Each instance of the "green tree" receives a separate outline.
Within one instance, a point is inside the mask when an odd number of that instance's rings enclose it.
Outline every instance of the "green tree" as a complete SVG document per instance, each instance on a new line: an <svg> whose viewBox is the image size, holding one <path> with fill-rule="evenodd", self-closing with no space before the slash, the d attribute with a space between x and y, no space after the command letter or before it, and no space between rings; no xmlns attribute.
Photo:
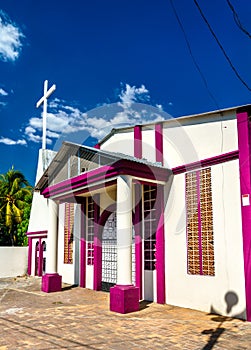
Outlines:
<svg viewBox="0 0 251 350"><path fill-rule="evenodd" d="M27 212L27 206L31 205L31 201L32 189L28 182L20 171L16 170L12 167L6 174L0 174L0 217L1 221L4 220L5 229L6 229L9 235L10 239L12 245L21 245L17 237L17 231L18 225L22 223L22 221L25 210L25 208Z"/></svg>
<svg viewBox="0 0 251 350"><path fill-rule="evenodd" d="M16 245L21 246L27 246L28 240L26 233L28 229L29 222L31 209L32 199L32 194L25 196L25 207L24 205L22 220L17 226Z"/></svg>

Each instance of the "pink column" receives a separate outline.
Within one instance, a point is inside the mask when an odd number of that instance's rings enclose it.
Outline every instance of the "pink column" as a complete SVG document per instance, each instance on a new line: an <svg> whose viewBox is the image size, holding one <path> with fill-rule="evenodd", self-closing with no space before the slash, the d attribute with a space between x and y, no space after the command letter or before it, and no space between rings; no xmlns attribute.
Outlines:
<svg viewBox="0 0 251 350"><path fill-rule="evenodd" d="M137 126L134 127L134 157L142 159L142 127L137 125Z"/></svg>
<svg viewBox="0 0 251 350"><path fill-rule="evenodd" d="M39 239L38 250L39 254L38 265L38 276L40 276L41 278L42 274L42 270L43 256L43 249L41 241L41 236Z"/></svg>
<svg viewBox="0 0 251 350"><path fill-rule="evenodd" d="M81 229L80 248L80 287L85 288L86 276L86 202L84 202L81 206Z"/></svg>
<svg viewBox="0 0 251 350"><path fill-rule="evenodd" d="M251 176L250 172L251 166L250 156L251 134L251 129L250 125L249 116L246 111L241 111L237 113L238 142L239 146L239 161L240 181L241 195L249 195L251 198ZM246 296L246 308L247 320L251 322L251 257L250 253L251 245L251 205L243 206L241 203L242 221L243 247L244 259L245 286Z"/></svg>
<svg viewBox="0 0 251 350"><path fill-rule="evenodd" d="M99 195L95 195L94 198L94 272L93 289L96 290L101 290L102 286L102 238L100 230L98 223L99 219L100 211L99 203L100 197Z"/></svg>
<svg viewBox="0 0 251 350"><path fill-rule="evenodd" d="M30 236L28 239L28 267L27 271L28 275L31 275L32 258L32 239Z"/></svg>
<svg viewBox="0 0 251 350"><path fill-rule="evenodd" d="M157 193L157 207L159 220L156 233L156 265L157 285L157 303L164 304L165 302L165 243L164 220L164 186L158 186Z"/></svg>
<svg viewBox="0 0 251 350"><path fill-rule="evenodd" d="M135 212L134 219L135 241L135 246L136 278L136 285L139 289L139 298L142 299L142 185L136 183L134 187L135 187Z"/></svg>
<svg viewBox="0 0 251 350"><path fill-rule="evenodd" d="M160 162L163 166L164 157L163 159L163 125L161 124L156 124L155 127L155 140L156 158L156 162Z"/></svg>

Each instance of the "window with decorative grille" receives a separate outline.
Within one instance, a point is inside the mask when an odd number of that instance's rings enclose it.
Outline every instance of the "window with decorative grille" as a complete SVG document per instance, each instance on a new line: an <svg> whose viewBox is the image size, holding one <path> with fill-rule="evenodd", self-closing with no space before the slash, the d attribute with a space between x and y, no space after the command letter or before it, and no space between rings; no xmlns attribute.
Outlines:
<svg viewBox="0 0 251 350"><path fill-rule="evenodd" d="M72 264L73 262L73 237L74 217L74 203L66 203L65 206L65 210L64 231L64 264Z"/></svg>
<svg viewBox="0 0 251 350"><path fill-rule="evenodd" d="M92 197L88 197L87 200L87 218L86 222L87 228L87 265L94 265L94 199L93 201Z"/></svg>
<svg viewBox="0 0 251 350"><path fill-rule="evenodd" d="M156 228L157 223L156 212L156 205L157 187L152 186L148 185L143 185L143 199L144 221L144 270L155 270L155 264L156 260L155 256L156 250Z"/></svg>
<svg viewBox="0 0 251 350"><path fill-rule="evenodd" d="M187 227L187 248L188 270L188 274L199 275L215 275L214 252L213 218L212 196L211 173L211 168L207 168L197 171L186 173L185 177L186 181L186 205Z"/></svg>

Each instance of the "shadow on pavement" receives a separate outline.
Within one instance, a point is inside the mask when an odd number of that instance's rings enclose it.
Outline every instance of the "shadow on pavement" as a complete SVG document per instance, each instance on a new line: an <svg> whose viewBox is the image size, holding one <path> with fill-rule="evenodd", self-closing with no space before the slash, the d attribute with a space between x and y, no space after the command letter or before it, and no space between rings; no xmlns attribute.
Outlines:
<svg viewBox="0 0 251 350"><path fill-rule="evenodd" d="M76 284L72 284L74 285L67 285L62 287L61 291L73 290L71 289L75 288L79 286Z"/></svg>
<svg viewBox="0 0 251 350"><path fill-rule="evenodd" d="M206 334L210 335L210 337L207 344L201 349L203 350L211 350L218 341L219 339L226 329L226 328L223 327L224 322L229 321L231 321L237 318L240 319L245 319L245 311L239 314L229 317L227 316L220 316L218 312L211 305L211 310L210 314L214 316L210 319L215 322L219 322L219 325L214 329L210 329L202 331L201 334ZM232 291L230 291L225 294L226 309L226 313L229 314L234 306L238 304L239 299L237 294Z"/></svg>
<svg viewBox="0 0 251 350"><path fill-rule="evenodd" d="M139 310L142 310L148 308L151 303L152 305L152 301L147 301L144 300L140 301L140 306Z"/></svg>

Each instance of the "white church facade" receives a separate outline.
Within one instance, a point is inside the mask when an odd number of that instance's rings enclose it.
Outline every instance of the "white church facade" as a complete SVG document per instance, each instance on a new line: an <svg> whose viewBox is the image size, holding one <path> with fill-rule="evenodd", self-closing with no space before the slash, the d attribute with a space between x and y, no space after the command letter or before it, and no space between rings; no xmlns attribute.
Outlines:
<svg viewBox="0 0 251 350"><path fill-rule="evenodd" d="M251 105L212 112L112 130L95 148L66 142L56 154L44 149L40 150L39 163L28 234L29 242L28 274L42 276L42 290L46 292L60 291L63 282L95 290L110 290L110 310L125 313L138 310L140 300L146 300L238 317L251 321L251 208L250 204L251 186L250 162L251 130L250 119Z"/></svg>

